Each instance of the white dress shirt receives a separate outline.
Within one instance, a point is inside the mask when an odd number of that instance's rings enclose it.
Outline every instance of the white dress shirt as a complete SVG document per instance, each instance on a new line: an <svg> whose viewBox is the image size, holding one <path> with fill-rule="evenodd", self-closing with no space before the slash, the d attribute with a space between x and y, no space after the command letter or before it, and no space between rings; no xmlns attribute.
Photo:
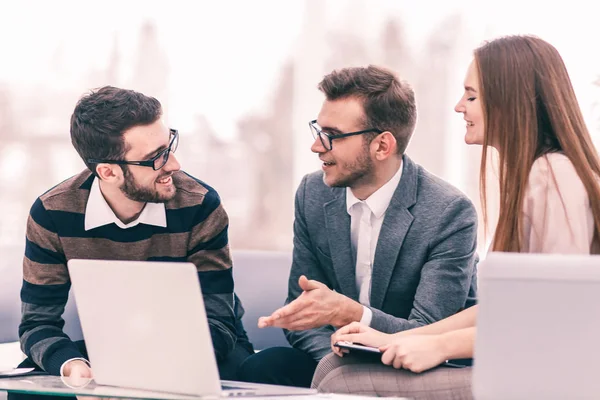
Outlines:
<svg viewBox="0 0 600 400"><path fill-rule="evenodd" d="M105 199L101 192L98 178L95 178L92 184L89 195L85 213L85 221L84 226L86 231L102 226L114 223L122 229L130 228L142 223L162 227L167 227L166 212L164 203L146 203L145 207L137 219L125 225L114 213Z"/></svg>
<svg viewBox="0 0 600 400"><path fill-rule="evenodd" d="M356 263L356 285L359 296L359 301L363 306L363 315L360 322L369 326L372 319L372 312L368 307L370 303L370 298L372 271L376 248L380 232L386 211L401 179L403 166L401 162L399 169L391 179L366 199L362 201L355 197L350 188L346 188L346 201L347 211L351 218L351 238L352 248Z"/></svg>
<svg viewBox="0 0 600 400"><path fill-rule="evenodd" d="M146 203L145 207L137 219L127 224L125 224L117 217L108 204L101 192L98 178L95 178L91 186L85 212L84 229L88 231L95 228L113 223L122 229L130 228L142 223L162 227L167 227L166 215L166 211L164 203ZM65 365L69 362L75 360L82 360L89 365L89 361L83 358L74 358L66 361L61 365L60 374L62 377Z"/></svg>

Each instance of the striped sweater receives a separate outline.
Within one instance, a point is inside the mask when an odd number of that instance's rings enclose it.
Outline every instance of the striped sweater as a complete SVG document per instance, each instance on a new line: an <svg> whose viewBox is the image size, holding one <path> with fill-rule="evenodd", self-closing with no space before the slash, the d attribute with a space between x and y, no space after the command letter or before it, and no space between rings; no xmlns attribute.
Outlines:
<svg viewBox="0 0 600 400"><path fill-rule="evenodd" d="M239 332L244 335L241 321L236 321L234 309L234 288L231 260L228 243L228 217L215 190L198 180L180 171L173 174L173 181L177 189L176 196L165 204L167 228L143 224L126 229L119 228L114 223L85 231L84 226L86 206L94 176L90 171L86 170L51 189L36 200L31 209L26 228L26 246L23 264L23 285L21 290L22 316L19 333L22 350L32 361L50 374L58 375L62 364L69 359L82 356L76 346L63 331L64 322L62 316L69 295L70 283L66 262L71 259L143 260L154 261L186 261L194 263L197 267L216 356L219 361L233 349ZM238 304L238 317L244 312Z"/></svg>

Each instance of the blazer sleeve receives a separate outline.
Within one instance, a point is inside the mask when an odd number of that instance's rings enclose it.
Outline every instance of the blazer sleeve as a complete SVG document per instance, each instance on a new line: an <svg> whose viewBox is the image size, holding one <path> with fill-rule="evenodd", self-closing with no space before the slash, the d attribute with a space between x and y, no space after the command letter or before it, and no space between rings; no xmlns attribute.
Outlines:
<svg viewBox="0 0 600 400"><path fill-rule="evenodd" d="M288 286L287 304L296 299L302 292L298 282L300 276L304 275L309 279L320 281L329 287L333 287L321 269L308 233L307 222L305 218L305 200L307 181L306 175L301 182L295 197L295 211L293 249L293 257ZM309 354L317 361L330 352L330 338L335 329L331 326L301 331L293 331L283 330L290 345Z"/></svg>
<svg viewBox="0 0 600 400"><path fill-rule="evenodd" d="M477 236L477 217L475 208L466 197L461 196L454 199L443 211L429 245L429 253L426 261L422 268L420 280L417 287L412 309L407 319L395 317L377 309L371 307L373 314L371 327L380 331L388 333L394 333L430 324L461 311L465 306L472 282L477 260L476 248Z"/></svg>

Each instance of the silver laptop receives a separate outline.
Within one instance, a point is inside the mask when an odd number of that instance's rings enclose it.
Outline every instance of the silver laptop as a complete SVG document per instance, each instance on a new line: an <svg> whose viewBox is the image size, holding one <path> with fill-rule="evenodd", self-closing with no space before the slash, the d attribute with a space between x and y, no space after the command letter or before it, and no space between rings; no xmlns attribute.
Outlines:
<svg viewBox="0 0 600 400"><path fill-rule="evenodd" d="M220 381L196 267L191 263L86 260L69 260L68 267L83 333L95 380L97 384L199 396L252 396L310 394L315 390L280 386Z"/></svg>
<svg viewBox="0 0 600 400"><path fill-rule="evenodd" d="M600 395L600 380L598 376L600 356L600 256L541 254L491 253L481 264L479 271L479 305L473 377L473 390L476 400L494 399L598 399Z"/></svg>

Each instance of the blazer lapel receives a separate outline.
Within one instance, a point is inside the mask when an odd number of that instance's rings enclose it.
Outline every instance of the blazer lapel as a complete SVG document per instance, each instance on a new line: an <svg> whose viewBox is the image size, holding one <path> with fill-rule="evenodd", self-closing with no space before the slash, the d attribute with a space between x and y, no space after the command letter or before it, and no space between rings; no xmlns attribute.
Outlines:
<svg viewBox="0 0 600 400"><path fill-rule="evenodd" d="M416 203L418 177L416 165L407 156L403 156L403 168L401 180L393 196L386 212L378 240L375 255L372 274L370 305L377 309L381 309L403 242L408 231L414 219L413 215L409 212L409 208Z"/></svg>
<svg viewBox="0 0 600 400"><path fill-rule="evenodd" d="M341 195L324 205L327 232L332 261L338 283L343 294L355 300L359 299L355 281L355 267L352 256L350 230L350 217L346 209L345 189Z"/></svg>

